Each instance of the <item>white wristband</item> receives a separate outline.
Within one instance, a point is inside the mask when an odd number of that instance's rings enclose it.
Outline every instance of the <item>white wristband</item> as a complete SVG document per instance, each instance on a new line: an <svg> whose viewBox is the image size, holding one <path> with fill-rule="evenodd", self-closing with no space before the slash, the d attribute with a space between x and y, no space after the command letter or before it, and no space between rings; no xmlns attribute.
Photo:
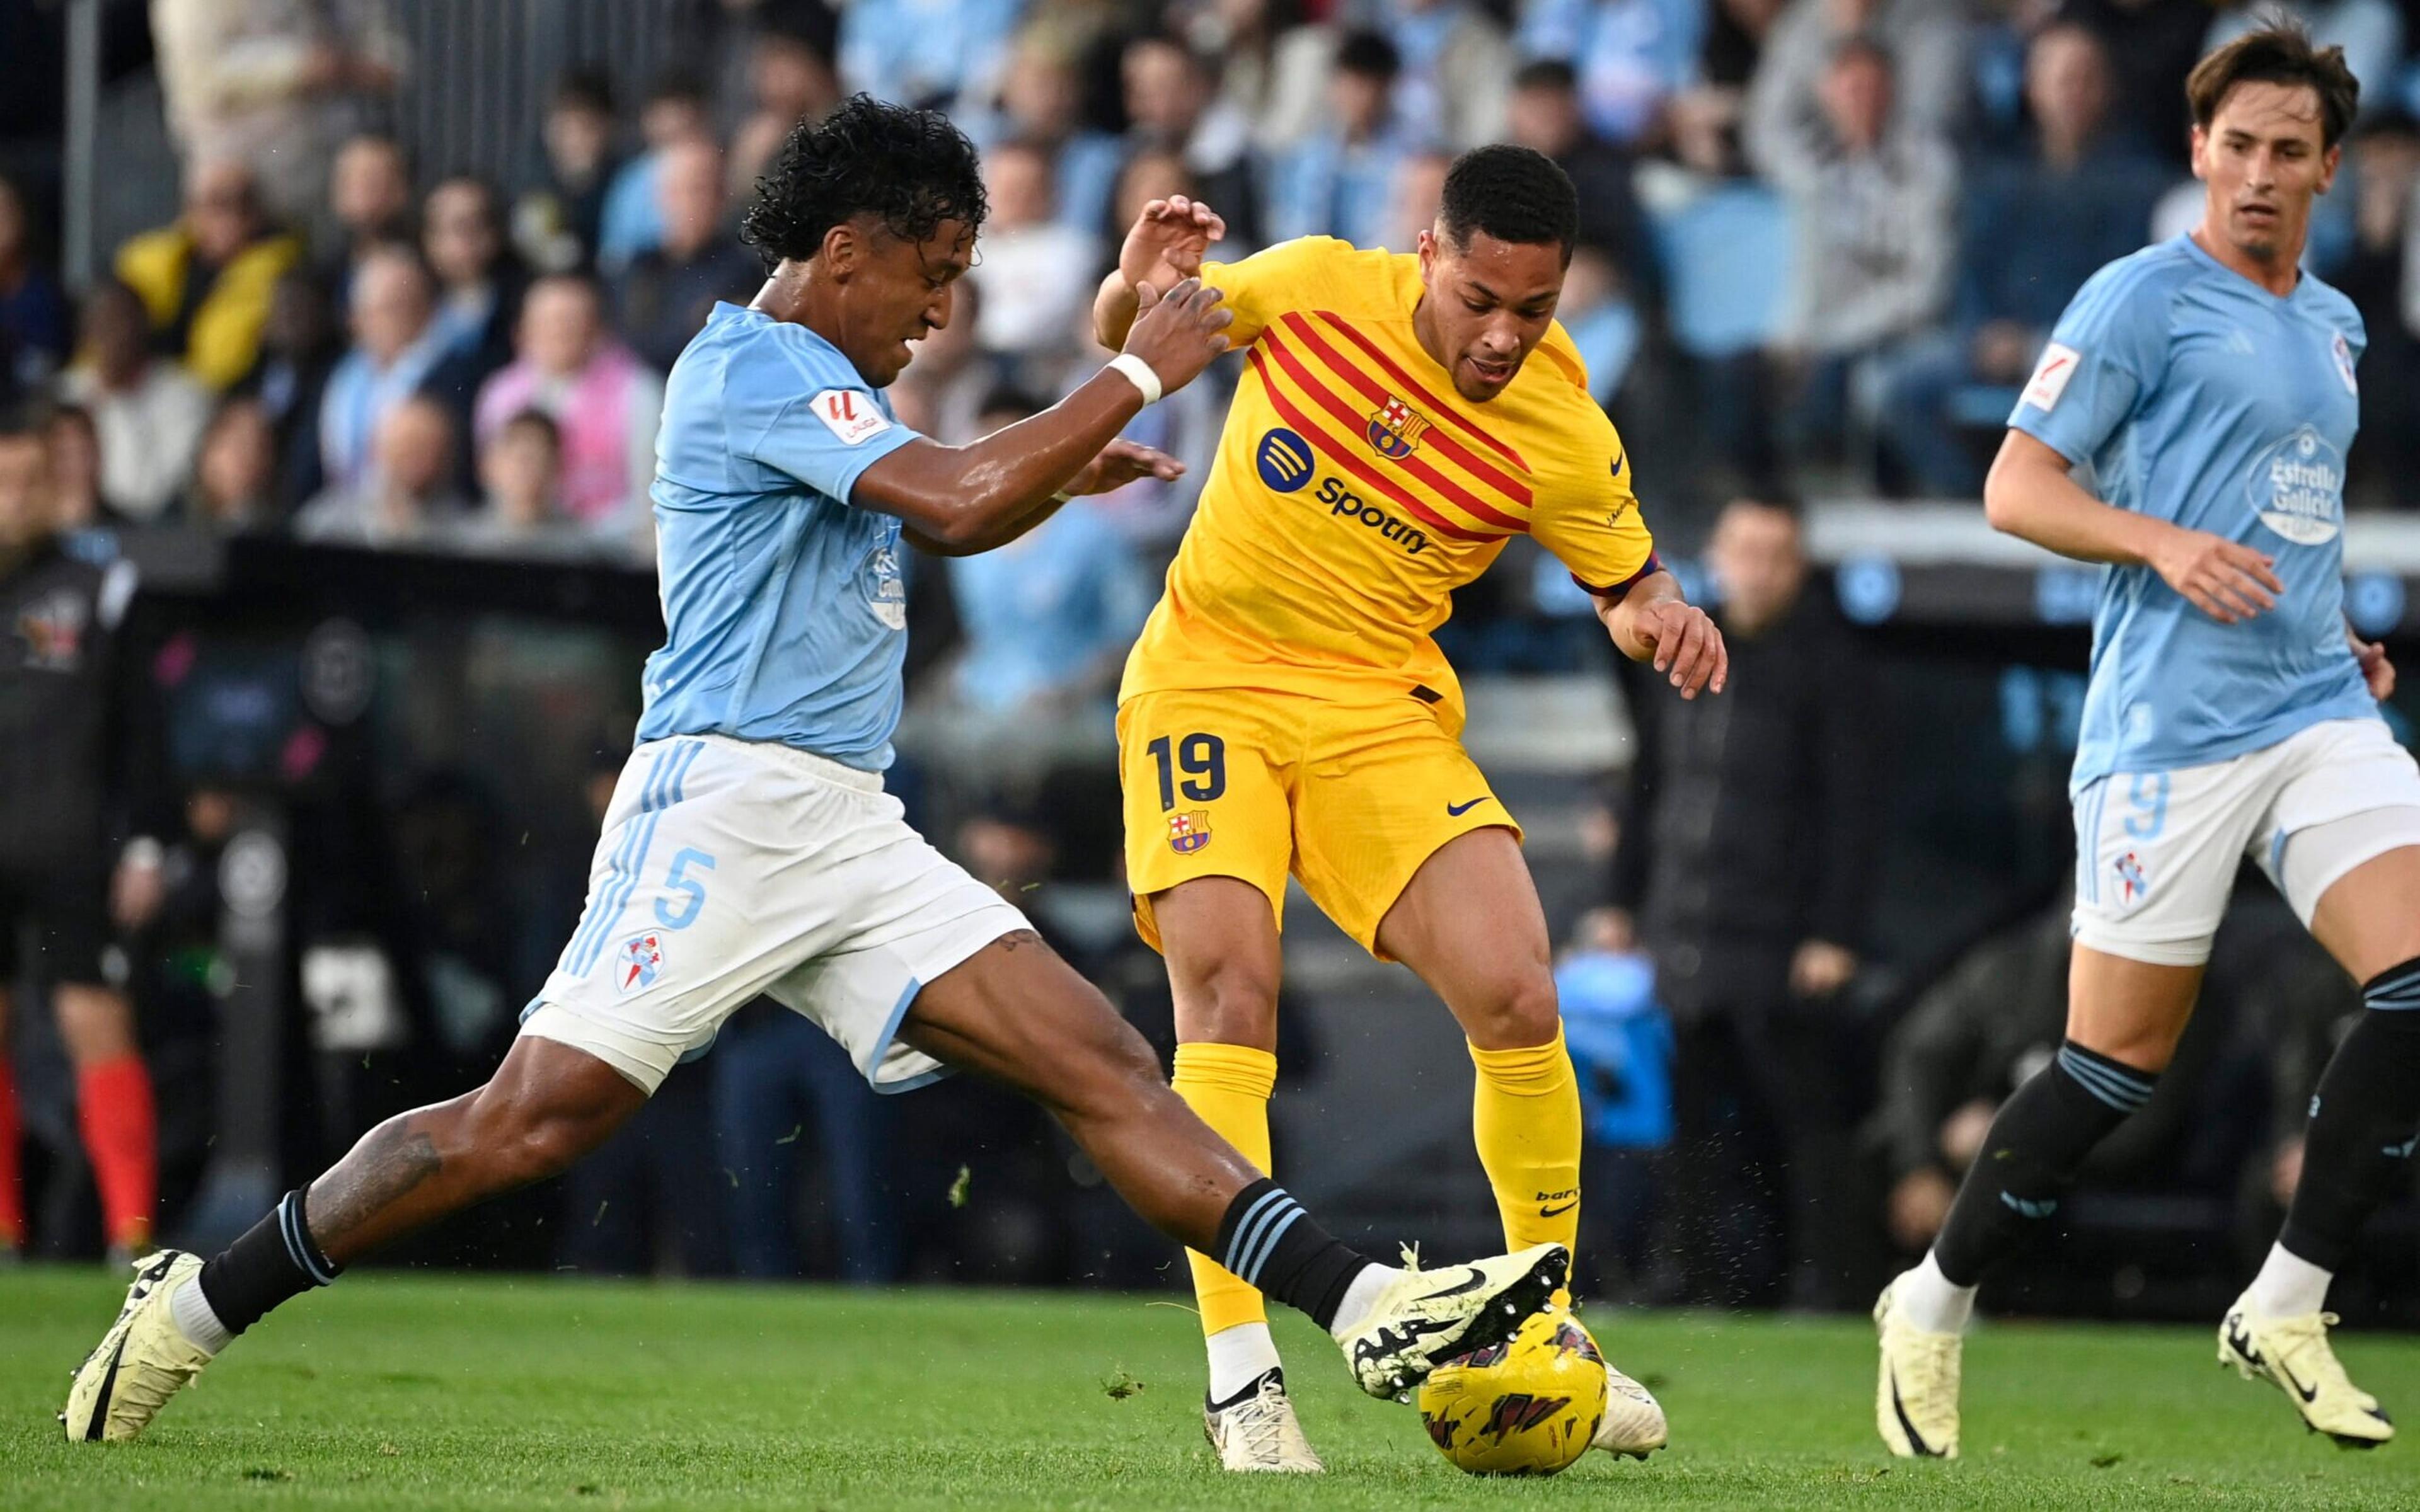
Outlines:
<svg viewBox="0 0 2420 1512"><path fill-rule="evenodd" d="M1107 364L1107 370L1120 372L1138 388L1146 406L1156 402L1163 396L1164 389L1159 377L1145 361L1130 353L1120 353Z"/></svg>

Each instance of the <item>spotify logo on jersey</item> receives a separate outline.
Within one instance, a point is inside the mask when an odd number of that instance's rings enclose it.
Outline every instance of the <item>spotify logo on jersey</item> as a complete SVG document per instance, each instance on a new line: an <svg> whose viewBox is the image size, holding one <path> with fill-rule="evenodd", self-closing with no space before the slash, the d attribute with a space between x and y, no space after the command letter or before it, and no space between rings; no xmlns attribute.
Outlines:
<svg viewBox="0 0 2420 1512"><path fill-rule="evenodd" d="M1261 440L1256 452L1256 466L1261 480L1270 490L1280 493L1294 493L1309 484L1313 476L1313 455L1310 445L1301 436L1290 429L1280 427L1266 432Z"/></svg>

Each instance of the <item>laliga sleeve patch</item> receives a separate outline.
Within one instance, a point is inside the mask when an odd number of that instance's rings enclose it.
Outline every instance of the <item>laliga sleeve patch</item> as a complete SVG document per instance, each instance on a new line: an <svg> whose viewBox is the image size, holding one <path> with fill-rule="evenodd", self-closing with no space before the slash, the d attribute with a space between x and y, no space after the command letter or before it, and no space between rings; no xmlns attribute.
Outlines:
<svg viewBox="0 0 2420 1512"><path fill-rule="evenodd" d="M2037 367L2023 392L2022 403L2048 412L2054 409L2074 373L2080 355L2074 348L2053 342L2047 346Z"/></svg>
<svg viewBox="0 0 2420 1512"><path fill-rule="evenodd" d="M812 401L812 409L817 417L844 445L854 446L889 428L892 423L878 410L870 395L861 391L832 389L818 393Z"/></svg>

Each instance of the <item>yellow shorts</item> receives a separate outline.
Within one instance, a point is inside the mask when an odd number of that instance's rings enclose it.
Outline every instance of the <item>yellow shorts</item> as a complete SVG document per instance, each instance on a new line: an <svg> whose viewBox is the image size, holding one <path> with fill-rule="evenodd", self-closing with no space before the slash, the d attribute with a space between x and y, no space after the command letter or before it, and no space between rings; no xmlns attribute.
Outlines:
<svg viewBox="0 0 2420 1512"><path fill-rule="evenodd" d="M1378 702L1342 703L1305 694L1225 688L1159 690L1131 697L1117 711L1127 873L1139 933L1155 949L1162 948L1151 905L1153 895L1197 877L1218 875L1245 880L1264 893L1281 928L1286 879L1291 872L1327 917L1375 955L1378 926L1422 863L1447 841L1471 830L1498 825L1521 833L1466 751L1431 706L1409 695Z"/></svg>

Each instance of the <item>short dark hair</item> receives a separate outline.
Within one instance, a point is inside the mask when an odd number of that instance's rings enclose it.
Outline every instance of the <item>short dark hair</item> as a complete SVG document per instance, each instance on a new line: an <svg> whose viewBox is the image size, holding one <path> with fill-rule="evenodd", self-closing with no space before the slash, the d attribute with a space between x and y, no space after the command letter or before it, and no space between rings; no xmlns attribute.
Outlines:
<svg viewBox="0 0 2420 1512"><path fill-rule="evenodd" d="M1557 243L1567 262L1577 237L1576 193L1570 177L1551 159L1528 147L1495 144L1466 151L1450 163L1443 187L1438 221L1456 248L1466 246L1473 233L1481 232L1499 240L1522 244Z"/></svg>
<svg viewBox="0 0 2420 1512"><path fill-rule="evenodd" d="M554 418L543 409L533 407L516 410L497 429L492 440L501 440L508 433L517 429L526 429L539 434L552 450L560 452L562 445L561 428Z"/></svg>
<svg viewBox="0 0 2420 1512"><path fill-rule="evenodd" d="M2267 83L2311 87L2319 102L2323 147L2335 147L2350 129L2358 108L2361 84L2347 65L2341 46L2319 47L2302 24L2272 12L2260 29L2245 34L2202 58L2187 78L2186 93L2195 124L2207 131L2230 92L2242 83Z"/></svg>
<svg viewBox="0 0 2420 1512"><path fill-rule="evenodd" d="M576 67L564 71L554 81L549 104L549 110L576 109L611 117L615 112L615 97L610 75L600 69L593 67Z"/></svg>
<svg viewBox="0 0 2420 1512"><path fill-rule="evenodd" d="M977 151L970 139L939 113L886 103L861 92L819 120L803 119L791 131L742 223L741 240L756 248L768 271L784 260L810 261L831 228L864 214L875 217L891 235L912 243L927 239L946 221L958 220L978 230L987 209Z"/></svg>
<svg viewBox="0 0 2420 1512"><path fill-rule="evenodd" d="M1778 513L1790 518L1794 524L1803 522L1804 507L1799 496L1786 484L1772 478L1751 477L1730 494L1725 507L1754 507Z"/></svg>
<svg viewBox="0 0 2420 1512"><path fill-rule="evenodd" d="M1402 66L1401 53L1387 37L1373 30L1358 29L1346 33L1337 47L1333 66L1337 71L1390 83L1399 75Z"/></svg>
<svg viewBox="0 0 2420 1512"><path fill-rule="evenodd" d="M1550 90L1561 93L1574 93L1577 87L1576 70L1569 61L1559 58L1545 57L1533 60L1522 66L1512 76L1512 86L1514 91Z"/></svg>
<svg viewBox="0 0 2420 1512"><path fill-rule="evenodd" d="M985 416L1001 412L1015 412L1021 419L1037 415L1049 407L1047 402L1028 390L1004 382L987 393L978 408L978 413Z"/></svg>
<svg viewBox="0 0 2420 1512"><path fill-rule="evenodd" d="M705 79L695 70L685 67L675 66L664 69L652 81L644 100L646 105L667 102L690 103L704 107L710 102L710 94Z"/></svg>
<svg viewBox="0 0 2420 1512"><path fill-rule="evenodd" d="M1833 45L1826 59L1828 65L1834 66L1855 61L1871 62L1888 73L1896 74L1897 59L1890 47L1877 36L1863 32L1847 35Z"/></svg>

